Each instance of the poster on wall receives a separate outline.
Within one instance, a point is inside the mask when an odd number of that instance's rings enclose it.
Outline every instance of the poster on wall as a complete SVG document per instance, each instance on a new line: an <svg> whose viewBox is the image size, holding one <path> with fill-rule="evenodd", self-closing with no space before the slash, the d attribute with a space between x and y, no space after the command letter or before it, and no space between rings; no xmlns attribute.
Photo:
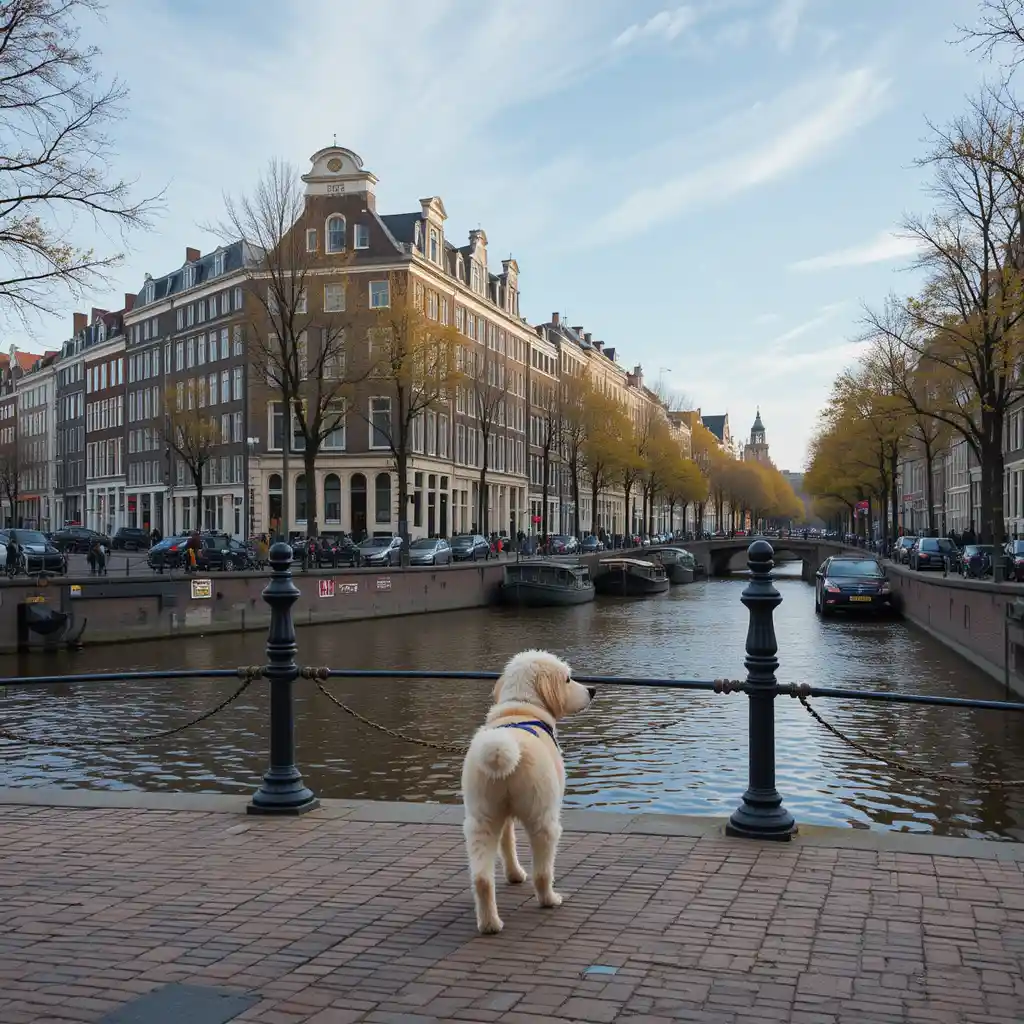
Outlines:
<svg viewBox="0 0 1024 1024"><path fill-rule="evenodd" d="M208 599L212 598L212 580L208 579L191 579L191 597L193 600L202 599Z"/></svg>
<svg viewBox="0 0 1024 1024"><path fill-rule="evenodd" d="M333 598L335 595L335 583L334 579L319 579L319 598Z"/></svg>

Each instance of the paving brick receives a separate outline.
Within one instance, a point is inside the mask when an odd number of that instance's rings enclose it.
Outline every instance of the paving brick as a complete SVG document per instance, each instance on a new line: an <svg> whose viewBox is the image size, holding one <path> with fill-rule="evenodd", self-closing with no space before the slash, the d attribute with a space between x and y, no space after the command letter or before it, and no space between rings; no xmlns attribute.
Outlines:
<svg viewBox="0 0 1024 1024"><path fill-rule="evenodd" d="M542 914L527 887L497 886L505 932L485 939L476 935L458 821L430 807L398 822L381 807L357 821L329 814L244 822L206 811L83 810L0 805L0 860L4 866L0 924L0 1017L4 1024L95 1024L105 1012L170 983L224 989L261 1000L236 1018L240 1024L426 1024L434 1019L539 1024L546 1021L735 1024L1008 1024L1024 1004L1024 874L1018 861L855 849L759 846L713 837L566 832L557 867L566 905ZM616 975L582 976L586 967L597 964L618 967Z"/></svg>

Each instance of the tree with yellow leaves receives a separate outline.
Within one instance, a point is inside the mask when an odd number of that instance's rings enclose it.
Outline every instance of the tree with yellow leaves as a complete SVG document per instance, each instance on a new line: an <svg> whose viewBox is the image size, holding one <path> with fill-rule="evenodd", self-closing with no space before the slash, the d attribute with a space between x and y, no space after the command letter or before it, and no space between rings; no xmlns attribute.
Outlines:
<svg viewBox="0 0 1024 1024"><path fill-rule="evenodd" d="M631 442L628 417L622 405L611 396L588 383L583 392L584 439L580 451L581 466L586 472L589 480L591 496L591 533L596 536L598 532L598 502L600 493L609 486L629 457Z"/></svg>

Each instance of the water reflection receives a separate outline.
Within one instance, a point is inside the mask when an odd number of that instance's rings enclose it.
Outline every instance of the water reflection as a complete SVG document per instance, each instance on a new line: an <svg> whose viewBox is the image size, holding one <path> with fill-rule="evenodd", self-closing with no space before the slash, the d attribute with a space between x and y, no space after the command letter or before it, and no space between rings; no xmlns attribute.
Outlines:
<svg viewBox="0 0 1024 1024"><path fill-rule="evenodd" d="M488 610L300 629L300 661L349 667L499 669L506 658L524 647L549 647L581 670L601 674L702 677L741 676L747 613L738 600L745 582L737 577L676 588L663 597L639 602L609 600L559 611ZM604 687L591 711L563 729L570 782L566 801L572 806L722 815L732 811L746 782L746 698ZM778 784L798 821L988 837L1021 838L1024 815L1020 790L946 786L867 760L818 727L794 700L777 701ZM266 764L267 711L265 684L259 683L223 714L168 741L124 749L58 751L5 743L0 784L249 792ZM926 636L898 622L815 619L812 589L799 581L797 566L782 573L783 602L776 614L782 680L989 698L1002 696L998 685ZM307 684L301 684L297 712L300 760L309 784L323 796L448 801L457 799L460 757L398 741L353 722ZM843 730L878 750L930 769L1024 778L1024 720L999 713L819 700L818 709ZM219 701L231 683L191 682L11 690L0 701L3 724L35 734L102 735L163 729ZM332 682L331 690L362 713L386 726L436 740L465 741L481 721L489 701L489 684L395 681ZM42 658L0 659L2 673L248 664L262 660L262 635L250 634L139 644ZM615 739L650 726L638 739Z"/></svg>

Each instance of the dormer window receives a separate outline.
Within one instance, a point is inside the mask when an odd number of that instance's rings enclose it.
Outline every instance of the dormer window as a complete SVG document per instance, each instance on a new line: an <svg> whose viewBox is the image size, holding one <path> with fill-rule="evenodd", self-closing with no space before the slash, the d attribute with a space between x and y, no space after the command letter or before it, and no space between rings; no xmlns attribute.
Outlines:
<svg viewBox="0 0 1024 1024"><path fill-rule="evenodd" d="M482 279L480 265L474 261L471 265L471 287L474 292L482 293Z"/></svg>
<svg viewBox="0 0 1024 1024"><path fill-rule="evenodd" d="M440 243L439 232L434 228L430 228L429 235L429 259L435 263L440 263Z"/></svg>
<svg viewBox="0 0 1024 1024"><path fill-rule="evenodd" d="M148 304L153 302L155 289L154 282L151 280L146 282L143 291L143 304Z"/></svg>
<svg viewBox="0 0 1024 1024"><path fill-rule="evenodd" d="M367 224L358 223L354 225L354 248L359 249L365 249L369 248L370 242L370 237L369 228Z"/></svg>
<svg viewBox="0 0 1024 1024"><path fill-rule="evenodd" d="M326 227L327 253L339 253L344 251L346 247L346 222L344 217L338 213L327 218Z"/></svg>
<svg viewBox="0 0 1024 1024"><path fill-rule="evenodd" d="M185 266L183 273L183 280L182 285L183 289L188 289L194 286L195 282L195 267L192 263Z"/></svg>
<svg viewBox="0 0 1024 1024"><path fill-rule="evenodd" d="M213 276L219 276L224 273L225 259L225 254L222 252L218 252L214 255L213 262Z"/></svg>
<svg viewBox="0 0 1024 1024"><path fill-rule="evenodd" d="M420 223L418 220L415 224L414 235L414 244L416 249L422 252L423 251L422 236L422 228Z"/></svg>
<svg viewBox="0 0 1024 1024"><path fill-rule="evenodd" d="M465 282L465 269L463 257L459 254L456 261L456 275L460 282Z"/></svg>

